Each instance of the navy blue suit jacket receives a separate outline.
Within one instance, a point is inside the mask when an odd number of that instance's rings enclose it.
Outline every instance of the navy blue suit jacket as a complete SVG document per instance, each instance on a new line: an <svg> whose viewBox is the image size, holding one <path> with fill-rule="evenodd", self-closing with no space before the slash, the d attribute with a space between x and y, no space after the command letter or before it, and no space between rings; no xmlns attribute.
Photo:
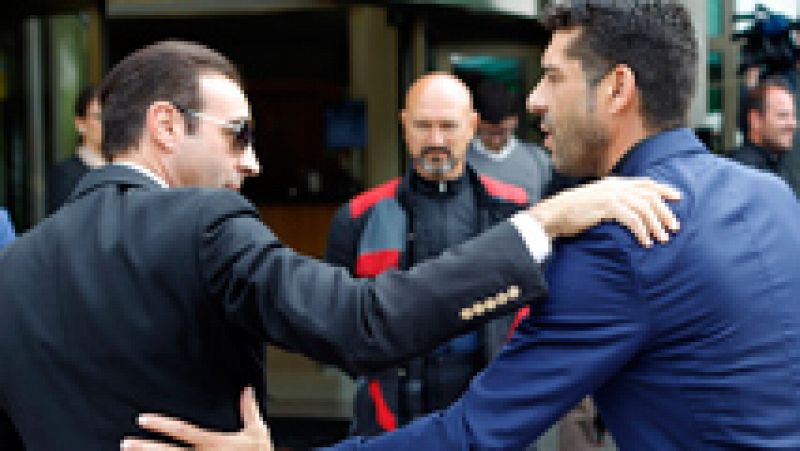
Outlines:
<svg viewBox="0 0 800 451"><path fill-rule="evenodd" d="M684 198L674 206L683 228L668 244L645 250L620 225L604 224L581 236L556 243L548 271L550 299L532 308L531 316L488 369L475 378L466 395L446 411L425 417L404 429L367 442L352 440L342 444L342 448L408 449L410 444L423 444L425 450L484 449L522 449L585 395L592 394L620 449L685 449L800 448L800 205L787 185L777 178L710 154L688 129L678 129L657 134L634 147L614 171L621 176L647 176L670 183L683 191Z"/></svg>

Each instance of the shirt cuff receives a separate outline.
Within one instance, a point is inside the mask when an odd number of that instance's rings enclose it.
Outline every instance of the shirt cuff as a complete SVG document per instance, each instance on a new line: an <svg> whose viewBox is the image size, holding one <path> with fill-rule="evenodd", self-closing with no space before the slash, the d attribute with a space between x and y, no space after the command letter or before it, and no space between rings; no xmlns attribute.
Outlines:
<svg viewBox="0 0 800 451"><path fill-rule="evenodd" d="M551 253L551 239L545 232L541 224L537 221L526 211L521 211L511 217L510 221L520 235L524 242L528 251L532 257L538 264L542 264Z"/></svg>

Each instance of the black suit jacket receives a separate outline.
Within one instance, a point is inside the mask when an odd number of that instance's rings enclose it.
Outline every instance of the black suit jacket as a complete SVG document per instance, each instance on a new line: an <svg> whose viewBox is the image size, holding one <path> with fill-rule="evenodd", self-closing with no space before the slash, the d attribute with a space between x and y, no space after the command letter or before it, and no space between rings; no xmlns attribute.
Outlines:
<svg viewBox="0 0 800 451"><path fill-rule="evenodd" d="M123 435L139 433L133 421L139 411L158 411L177 415L204 426L224 430L238 429L238 397L243 385L254 385L263 404L263 343L267 341L353 372L380 369L431 349L434 345L545 294L540 272L511 224L505 223L440 257L408 272L389 272L372 281L351 278L344 269L331 267L288 249L262 224L254 207L238 194L227 190L191 189L163 189L138 172L122 166L111 166L90 172L78 185L69 203L0 253L0 425L1 449L12 448L12 435L18 435L28 450L115 449ZM487 308L473 309L489 296L520 292Z"/></svg>

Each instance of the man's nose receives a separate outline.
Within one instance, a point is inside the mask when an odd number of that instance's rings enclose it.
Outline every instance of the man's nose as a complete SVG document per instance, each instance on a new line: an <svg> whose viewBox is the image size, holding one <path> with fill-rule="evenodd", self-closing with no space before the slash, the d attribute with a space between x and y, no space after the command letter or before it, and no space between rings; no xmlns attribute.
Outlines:
<svg viewBox="0 0 800 451"><path fill-rule="evenodd" d="M261 170L260 165L252 145L249 145L247 149L243 154L240 166L243 172L246 177L255 176L259 174Z"/></svg>
<svg viewBox="0 0 800 451"><path fill-rule="evenodd" d="M438 146L444 145L445 141L445 134L443 130L439 127L433 127L431 130L430 140L431 138L431 145Z"/></svg>
<svg viewBox="0 0 800 451"><path fill-rule="evenodd" d="M534 114L540 115L545 113L547 108L546 103L544 99L544 94L541 80L531 91L528 96L526 100L526 108L529 113Z"/></svg>

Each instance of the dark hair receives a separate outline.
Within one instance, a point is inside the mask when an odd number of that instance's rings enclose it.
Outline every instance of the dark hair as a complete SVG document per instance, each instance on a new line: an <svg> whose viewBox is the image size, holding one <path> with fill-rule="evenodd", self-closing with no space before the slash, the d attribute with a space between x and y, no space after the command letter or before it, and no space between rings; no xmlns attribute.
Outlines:
<svg viewBox="0 0 800 451"><path fill-rule="evenodd" d="M475 107L479 114L482 121L493 123L498 123L511 116L515 115L517 104L515 96L502 83L492 80L482 80L475 90Z"/></svg>
<svg viewBox="0 0 800 451"><path fill-rule="evenodd" d="M200 76L204 74L218 74L229 78L237 83L241 83L238 71L228 59L219 53L200 44L175 40L165 40L143 48L127 56L112 69L106 77L101 89L102 117L102 142L104 156L109 160L138 144L142 134L146 112L150 105L158 101L170 102L183 109L202 110L199 83ZM190 133L194 131L196 122L187 117L187 128Z"/></svg>
<svg viewBox="0 0 800 451"><path fill-rule="evenodd" d="M697 42L689 13L684 6L674 0L562 0L550 5L544 15L544 25L551 30L576 27L582 31L566 53L580 61L590 86L594 86L615 66L624 65L630 68L636 77L636 84L642 99L642 115L646 125L656 129L664 129L686 125L690 102L695 89L698 58Z"/></svg>
<svg viewBox="0 0 800 451"><path fill-rule="evenodd" d="M74 109L74 113L76 117L84 118L87 116L89 104L94 100L99 100L100 91L98 86L94 85L90 85L83 88L79 93L76 99Z"/></svg>
<svg viewBox="0 0 800 451"><path fill-rule="evenodd" d="M756 86L749 91L746 98L746 106L745 111L757 110L762 116L766 110L766 102L767 92L771 89L780 89L789 92L794 98L794 93L791 86L785 78L781 76L770 76L763 80Z"/></svg>

